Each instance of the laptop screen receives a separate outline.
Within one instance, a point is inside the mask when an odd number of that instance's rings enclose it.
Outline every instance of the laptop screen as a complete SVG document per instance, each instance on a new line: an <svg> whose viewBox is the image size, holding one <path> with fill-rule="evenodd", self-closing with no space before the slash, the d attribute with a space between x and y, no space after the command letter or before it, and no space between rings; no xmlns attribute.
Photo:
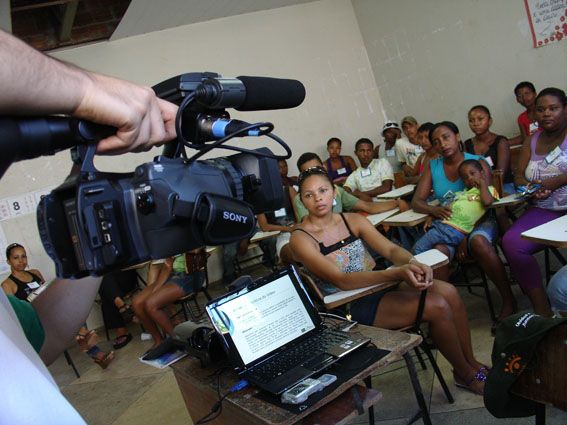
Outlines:
<svg viewBox="0 0 567 425"><path fill-rule="evenodd" d="M208 304L207 311L215 329L222 335L229 348L229 355L238 355L241 366L247 366L264 356L274 351L314 329L320 324L317 313L300 281L292 268L276 273L269 277L256 282L248 287L226 295Z"/></svg>

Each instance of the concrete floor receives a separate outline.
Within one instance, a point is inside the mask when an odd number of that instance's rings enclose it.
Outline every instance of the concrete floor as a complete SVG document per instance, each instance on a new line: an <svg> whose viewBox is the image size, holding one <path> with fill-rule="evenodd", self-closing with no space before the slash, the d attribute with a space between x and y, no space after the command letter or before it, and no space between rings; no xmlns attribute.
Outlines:
<svg viewBox="0 0 567 425"><path fill-rule="evenodd" d="M117 351L115 360L106 370L102 370L74 346L69 351L81 375L78 380L62 356L50 368L63 393L90 425L117 425L192 424L170 368L160 370L146 365L137 360L151 345L151 341L140 341L140 326L132 325L131 330L136 336L129 345ZM495 419L484 407L482 397L455 387L449 363L438 353L437 360L455 398L455 404L448 404L430 367L425 372L418 367L419 378L429 407L433 424L504 425L526 425L535 423L534 418L506 419ZM383 425L404 425L417 409L406 367L401 363L397 363L373 378L374 387L383 392L383 398L376 406L376 423ZM486 302L483 297L469 294L466 289L460 288L461 293L468 310L475 354L479 361L489 364L493 341L490 332L490 322ZM547 425L567 425L567 412L552 408L547 408ZM527 310L530 305L516 284L513 288L520 305L520 309ZM354 423L359 424L368 423L365 415L358 418ZM211 291L217 293L223 289L218 285L212 285ZM110 342L104 341L99 345L104 349L110 349ZM493 300L499 300L493 289ZM104 332L100 330L99 334L104 340Z"/></svg>

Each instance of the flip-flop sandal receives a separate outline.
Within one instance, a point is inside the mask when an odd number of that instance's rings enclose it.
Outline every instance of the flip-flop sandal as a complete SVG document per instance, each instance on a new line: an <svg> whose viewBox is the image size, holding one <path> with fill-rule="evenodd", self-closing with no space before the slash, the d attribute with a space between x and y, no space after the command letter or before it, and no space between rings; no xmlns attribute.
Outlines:
<svg viewBox="0 0 567 425"><path fill-rule="evenodd" d="M122 335L121 335L117 337L114 339L113 348L116 349L120 349L127 345L132 339L132 335L130 333Z"/></svg>
<svg viewBox="0 0 567 425"><path fill-rule="evenodd" d="M461 378L453 371L454 380L457 387L465 389L475 394L483 396L483 391L479 391L472 386L475 381L480 382L486 382L487 378L485 374L482 370L484 368L480 368L470 380L466 381Z"/></svg>

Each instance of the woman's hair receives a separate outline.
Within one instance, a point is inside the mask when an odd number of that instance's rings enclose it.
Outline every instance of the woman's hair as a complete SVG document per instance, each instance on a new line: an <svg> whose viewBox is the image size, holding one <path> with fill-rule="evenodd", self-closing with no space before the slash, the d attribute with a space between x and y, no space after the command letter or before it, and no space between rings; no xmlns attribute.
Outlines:
<svg viewBox="0 0 567 425"><path fill-rule="evenodd" d="M557 98L562 104L563 106L567 106L567 98L565 93L563 90L553 87L549 87L544 89L537 95L536 99L536 103L541 97L546 96L553 96Z"/></svg>
<svg viewBox="0 0 567 425"><path fill-rule="evenodd" d="M306 179L311 176L316 175L322 176L333 186L332 181L326 171L323 167L317 167L311 167L304 171L299 174L298 179L299 192L301 193L302 187Z"/></svg>
<svg viewBox="0 0 567 425"><path fill-rule="evenodd" d="M6 259L8 260L10 257L12 250L16 248L24 248L21 244L17 243L13 243L9 245L8 245L6 249Z"/></svg>
<svg viewBox="0 0 567 425"><path fill-rule="evenodd" d="M433 145L433 141L432 136L435 130L440 127L446 127L450 129L454 134L460 134L460 132L457 126L453 122L449 121L444 121L436 123L430 128L429 139L430 141Z"/></svg>
<svg viewBox="0 0 567 425"><path fill-rule="evenodd" d="M484 105L476 105L471 108L470 109L468 113L469 114L474 110L480 110L484 112L488 115L489 118L493 118L491 116L490 110Z"/></svg>
<svg viewBox="0 0 567 425"><path fill-rule="evenodd" d="M307 153L303 153L298 159L297 162L297 166L298 170L300 170L302 165L309 161L313 160L317 160L319 163L323 164L323 163L320 157L315 153L309 152L305 152Z"/></svg>
<svg viewBox="0 0 567 425"><path fill-rule="evenodd" d="M328 148L330 144L334 142L337 142L341 148L342 145L342 141L339 138L335 137L331 137L326 144Z"/></svg>

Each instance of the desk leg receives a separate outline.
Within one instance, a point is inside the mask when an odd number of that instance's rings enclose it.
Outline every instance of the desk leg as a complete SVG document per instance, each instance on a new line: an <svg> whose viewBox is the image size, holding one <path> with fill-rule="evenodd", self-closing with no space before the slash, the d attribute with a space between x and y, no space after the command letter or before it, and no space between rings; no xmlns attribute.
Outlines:
<svg viewBox="0 0 567 425"><path fill-rule="evenodd" d="M420 409L416 414L410 421L409 424L411 424L418 420L421 416L425 425L432 425L428 410L419 380L417 376L416 370L408 351L403 356L409 373L411 382L413 387L417 402Z"/></svg>
<svg viewBox="0 0 567 425"><path fill-rule="evenodd" d="M375 425L374 409L373 405L371 405L368 409L368 413L369 425ZM369 376L364 379L364 382L367 388L370 389L372 388L372 376Z"/></svg>
<svg viewBox="0 0 567 425"><path fill-rule="evenodd" d="M546 405L542 403L537 403L536 406L535 424L538 425L545 425L546 421Z"/></svg>

